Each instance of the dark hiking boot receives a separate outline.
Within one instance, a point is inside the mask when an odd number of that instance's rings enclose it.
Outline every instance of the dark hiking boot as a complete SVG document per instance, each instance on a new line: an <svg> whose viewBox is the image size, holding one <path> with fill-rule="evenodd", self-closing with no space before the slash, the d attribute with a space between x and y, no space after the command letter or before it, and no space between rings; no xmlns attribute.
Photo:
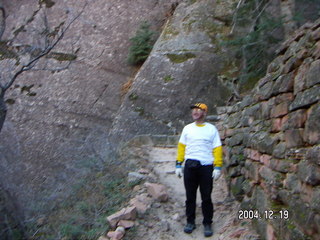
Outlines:
<svg viewBox="0 0 320 240"><path fill-rule="evenodd" d="M204 235L205 237L209 237L213 235L213 231L211 225L212 224L205 224L204 227Z"/></svg>
<svg viewBox="0 0 320 240"><path fill-rule="evenodd" d="M187 223L185 227L184 228L184 232L188 234L191 234L196 227L195 224L191 223Z"/></svg>

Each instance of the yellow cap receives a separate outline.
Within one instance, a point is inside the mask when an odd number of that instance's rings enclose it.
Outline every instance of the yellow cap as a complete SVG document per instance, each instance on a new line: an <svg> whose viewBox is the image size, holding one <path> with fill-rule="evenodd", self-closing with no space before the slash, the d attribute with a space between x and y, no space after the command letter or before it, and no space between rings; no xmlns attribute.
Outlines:
<svg viewBox="0 0 320 240"><path fill-rule="evenodd" d="M190 107L191 109L196 108L198 108L206 112L208 111L208 108L206 104L202 103L197 103L195 104Z"/></svg>

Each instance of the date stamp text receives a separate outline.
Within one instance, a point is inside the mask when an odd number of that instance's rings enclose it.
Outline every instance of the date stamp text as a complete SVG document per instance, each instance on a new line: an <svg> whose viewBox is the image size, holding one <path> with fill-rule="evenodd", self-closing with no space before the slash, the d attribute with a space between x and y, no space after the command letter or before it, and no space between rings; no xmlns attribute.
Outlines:
<svg viewBox="0 0 320 240"><path fill-rule="evenodd" d="M241 210L241 208L238 212L238 219L241 220L263 219L268 220L279 219L288 220L289 218L289 211L285 209L282 209L278 211L272 210L266 210L262 211L250 209L246 210Z"/></svg>

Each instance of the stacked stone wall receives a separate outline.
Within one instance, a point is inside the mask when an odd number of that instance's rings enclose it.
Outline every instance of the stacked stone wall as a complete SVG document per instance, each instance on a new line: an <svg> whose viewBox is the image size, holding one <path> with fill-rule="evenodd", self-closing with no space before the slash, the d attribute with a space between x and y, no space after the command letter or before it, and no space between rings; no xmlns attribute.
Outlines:
<svg viewBox="0 0 320 240"><path fill-rule="evenodd" d="M243 217L253 218L257 229L264 239L320 239L320 21L313 24L307 24L297 31L294 37L283 44L278 51L278 55L269 66L265 77L261 79L252 92L236 105L217 109L221 120L217 124L224 142L226 172L231 193L241 202L241 210L246 212Z"/></svg>

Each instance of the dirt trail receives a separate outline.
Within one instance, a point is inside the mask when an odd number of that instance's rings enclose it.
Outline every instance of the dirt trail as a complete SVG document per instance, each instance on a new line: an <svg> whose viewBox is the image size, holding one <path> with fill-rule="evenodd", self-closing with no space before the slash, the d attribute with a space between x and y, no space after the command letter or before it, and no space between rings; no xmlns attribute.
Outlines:
<svg viewBox="0 0 320 240"><path fill-rule="evenodd" d="M255 240L259 239L258 235L250 228L250 222L237 219L239 207L238 203L228 196L226 181L222 175L219 180L215 181L212 196L215 211L214 214L213 225L214 235L206 239L203 235L201 204L199 193L198 192L196 228L192 234L186 234L182 231L185 224L185 192L182 178L178 178L174 173L174 167L176 152L176 148L165 148L153 147L150 153L149 163L154 172L157 176L159 183L168 187L169 199L168 203L154 204L146 217L145 215L143 222L139 224L136 239L158 240L162 239L171 240L207 239L220 240L233 240L237 239L246 240Z"/></svg>

